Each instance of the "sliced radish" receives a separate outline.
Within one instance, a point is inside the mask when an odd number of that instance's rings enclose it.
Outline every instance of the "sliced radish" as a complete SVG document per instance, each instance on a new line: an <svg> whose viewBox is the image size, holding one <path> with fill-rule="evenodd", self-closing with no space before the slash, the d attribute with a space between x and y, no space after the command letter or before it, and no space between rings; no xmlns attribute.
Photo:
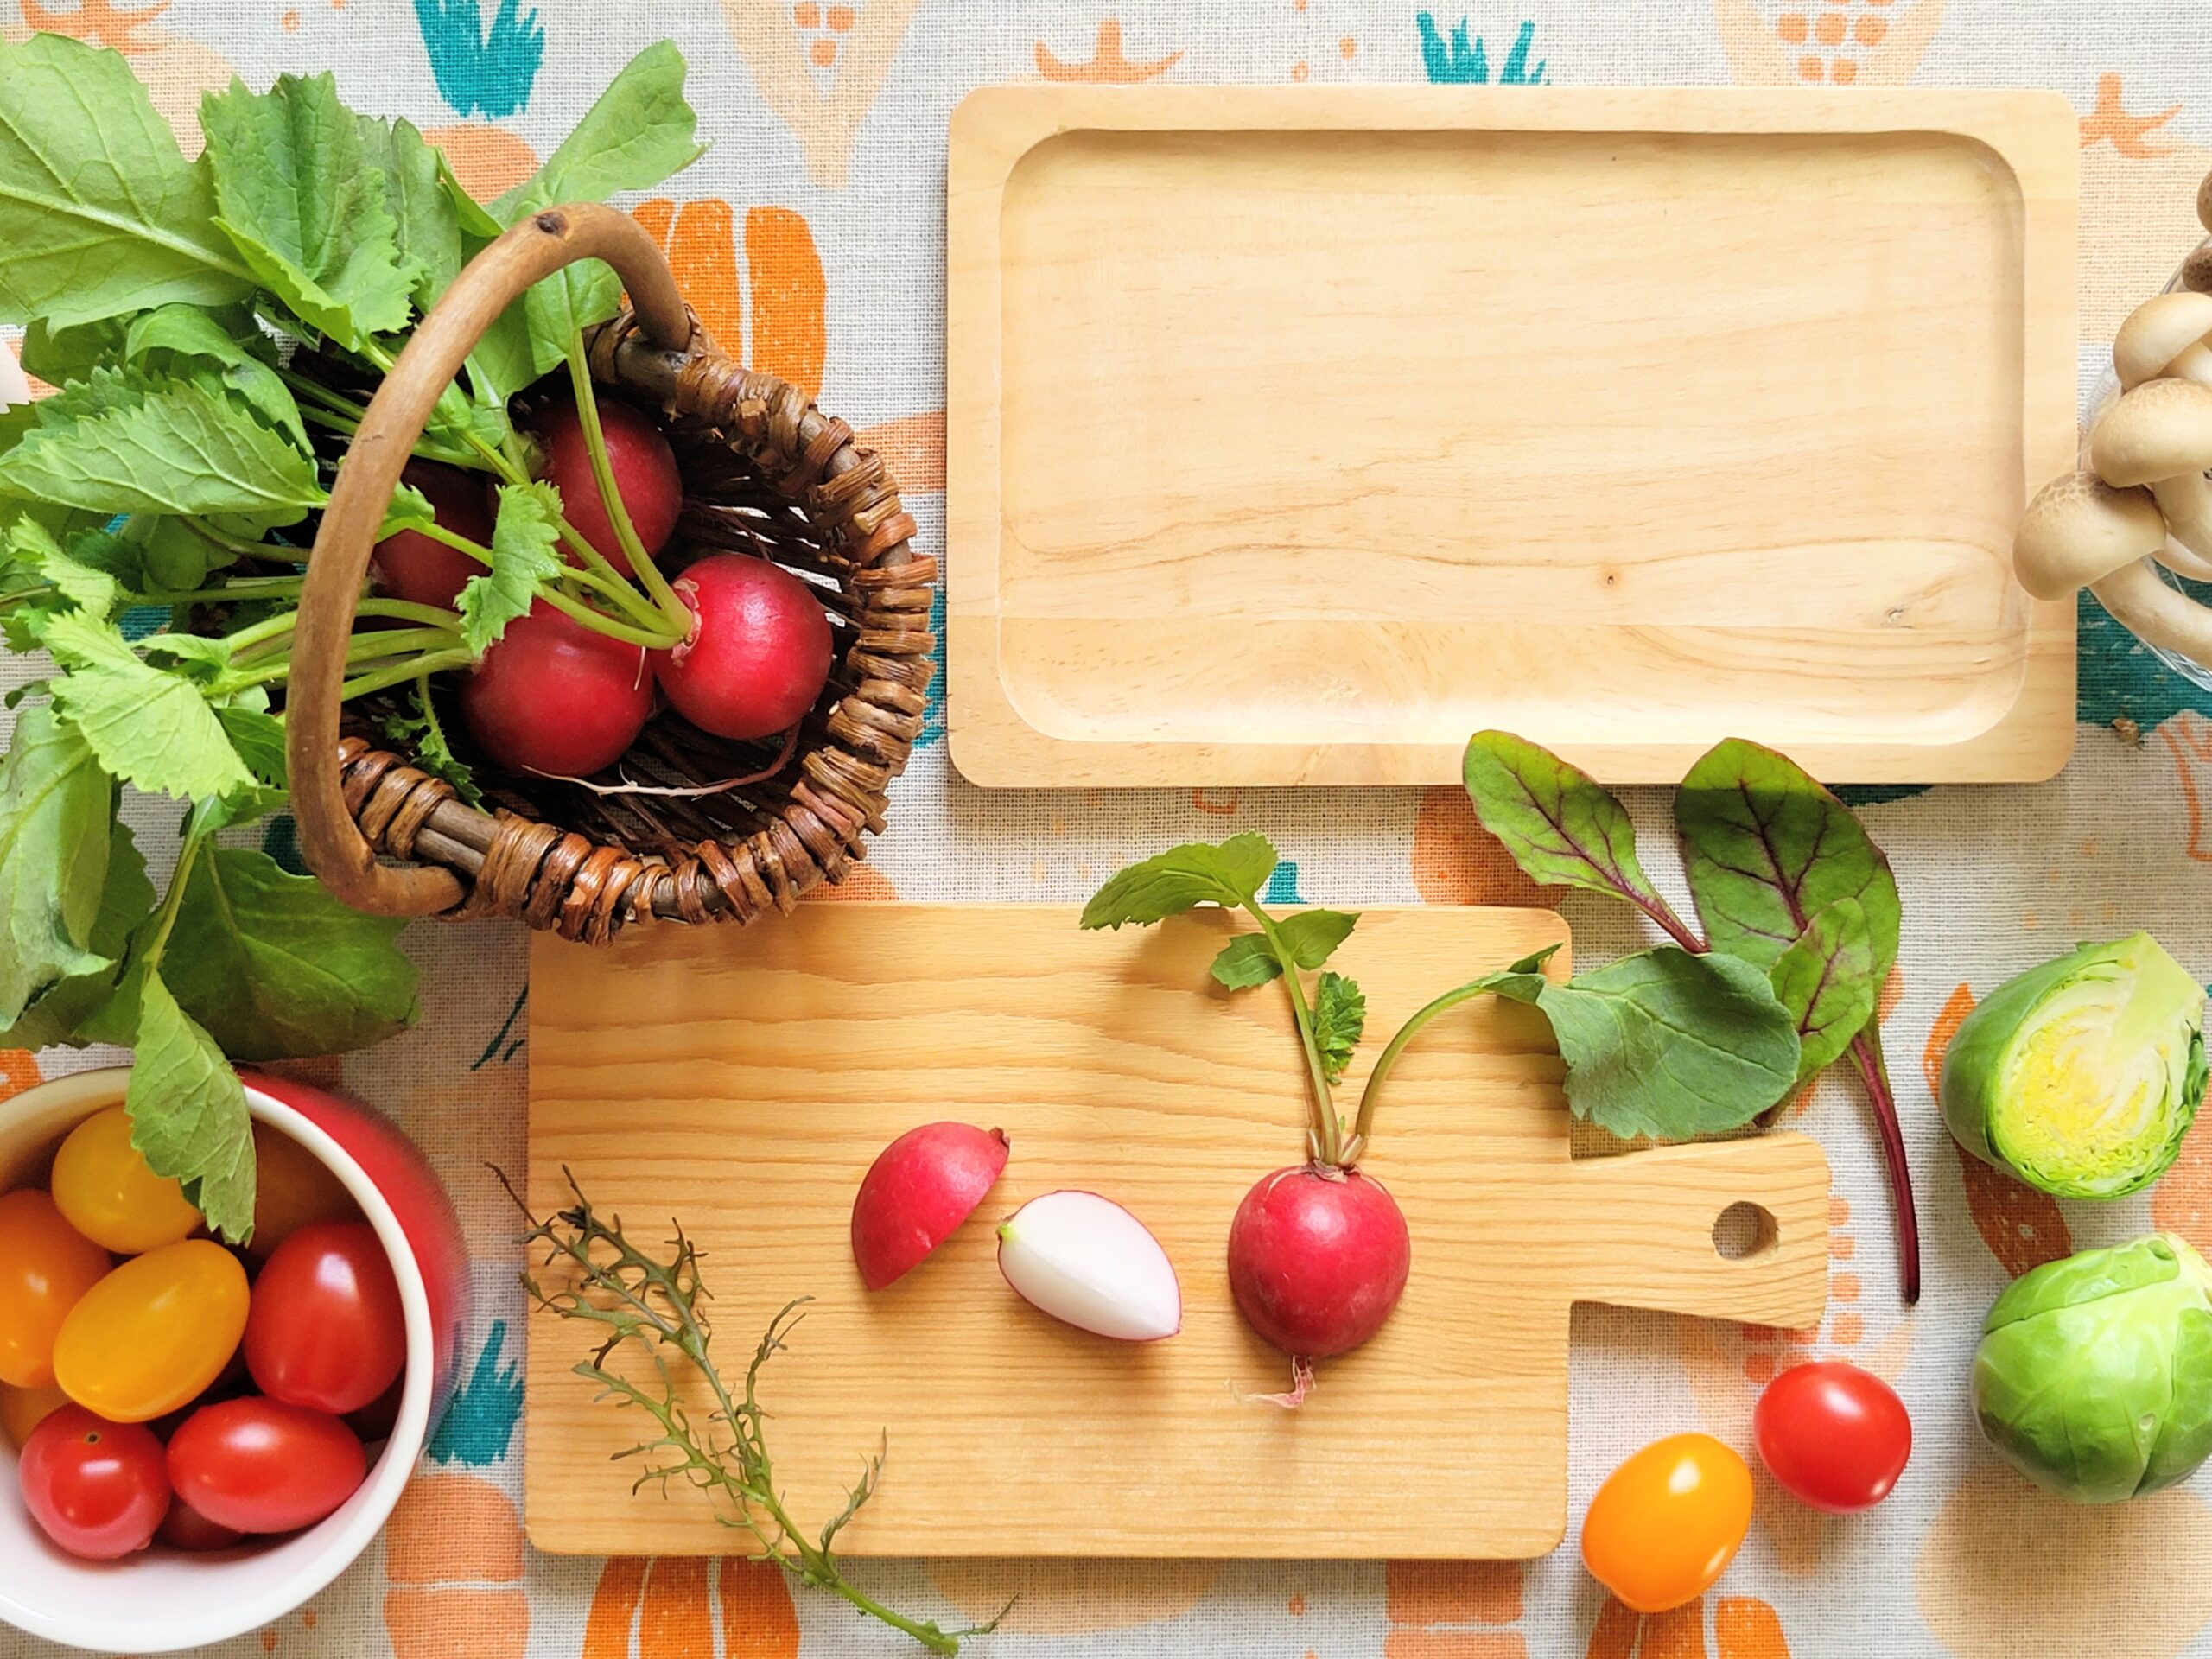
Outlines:
<svg viewBox="0 0 2212 1659"><path fill-rule="evenodd" d="M1180 1286L1168 1257L1154 1237L1129 1211L1093 1192L1071 1190L1052 1192L1027 1203L1000 1226L999 1266L1007 1281L1022 1297L1049 1315L1090 1332L1122 1340L1147 1341L1172 1337L1181 1329Z"/></svg>
<svg viewBox="0 0 2212 1659"><path fill-rule="evenodd" d="M984 1131L960 1122L941 1122L921 1126L898 1137L879 1155L863 1179L855 1200L851 1225L851 1246L865 1286L872 1291L886 1287L915 1267L960 1226L991 1188L1007 1161L1008 1142L1001 1130Z"/></svg>

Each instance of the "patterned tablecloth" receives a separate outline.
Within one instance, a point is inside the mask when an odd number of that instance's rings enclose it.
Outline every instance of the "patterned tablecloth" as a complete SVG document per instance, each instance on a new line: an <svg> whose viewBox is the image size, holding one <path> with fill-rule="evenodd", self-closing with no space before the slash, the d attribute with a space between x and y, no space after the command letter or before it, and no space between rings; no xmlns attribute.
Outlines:
<svg viewBox="0 0 2212 1659"><path fill-rule="evenodd" d="M1823 1521L1764 1488L1751 1539L1714 1592L1687 1610L1643 1620L1606 1601L1567 1549L1531 1564L866 1563L858 1576L888 1599L952 1620L1020 1599L988 1652L1375 1656L1640 1656L2212 1654L2212 1474L2137 1504L2081 1510L2041 1496L1996 1464L1975 1440L1963 1385L1978 1319L2008 1274L2075 1246L2169 1227L2212 1249L2212 1128L2149 1194L2104 1208L2056 1204L1961 1161L1932 1110L1922 1065L1976 994L2075 939L2148 925L2196 971L2212 974L2212 700L2193 693L2085 601L2078 758L2044 787L1860 791L1867 823L1893 856L1906 901L1904 948L1887 1026L1927 1236L1928 1294L1910 1315L1897 1302L1891 1217L1863 1106L1841 1082L1823 1082L1799 1120L1826 1145L1836 1172L1829 1308L1816 1332L1789 1333L1592 1310L1577 1314L1573 1382L1573 1516L1620 1456L1662 1433L1700 1427L1744 1446L1758 1386L1802 1354L1841 1355L1896 1382L1912 1408L1919 1444L1897 1495L1869 1516ZM64 29L126 51L166 114L186 128L204 88L330 67L354 105L416 120L481 194L524 176L635 50L665 35L685 52L710 154L645 215L719 339L810 389L891 456L929 552L942 554L944 180L947 115L969 88L1003 80L2031 85L2060 88L2079 110L2082 175L2082 367L2086 385L2120 315L2159 285L2197 235L2190 200L2212 158L2212 54L2200 4L1969 0L0 0L0 27ZM555 1560L529 1551L519 1527L519 1305L504 1204L484 1166L521 1162L526 1050L521 931L420 925L408 938L424 973L421 1027L327 1071L397 1116L443 1168L472 1238L479 1305L460 1399L382 1542L314 1605L224 1653L450 1659L656 1659L903 1653L899 1639L747 1563ZM1262 829L1294 860L1274 897L1345 903L1527 901L1537 895L1478 834L1459 791L982 793L948 767L939 706L894 797L891 830L846 892L919 899L1077 899L1116 861L1177 839ZM1613 906L1566 902L1590 961L1632 944ZM102 1056L0 1054L8 1088ZM0 1635L0 1655L45 1651Z"/></svg>

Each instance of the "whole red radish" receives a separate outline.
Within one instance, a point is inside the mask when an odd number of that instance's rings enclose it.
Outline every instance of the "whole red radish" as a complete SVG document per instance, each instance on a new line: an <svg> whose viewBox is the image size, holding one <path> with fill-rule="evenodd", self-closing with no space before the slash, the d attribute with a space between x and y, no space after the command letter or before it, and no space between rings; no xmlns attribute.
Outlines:
<svg viewBox="0 0 2212 1659"><path fill-rule="evenodd" d="M918 1127L896 1138L877 1158L865 1175L855 1197L851 1224L851 1246L865 1286L871 1291L885 1288L916 1266L957 1229L983 1198L1006 1166L1009 1145L1001 1130L984 1131L960 1122L941 1122Z"/></svg>
<svg viewBox="0 0 2212 1659"><path fill-rule="evenodd" d="M641 544L648 555L657 555L667 543L682 510L683 477L667 437L652 418L629 404L609 397L597 404L611 474ZM533 430L546 455L540 476L557 486L565 518L620 572L632 570L597 484L582 424L573 404L562 404L544 412Z"/></svg>
<svg viewBox="0 0 2212 1659"><path fill-rule="evenodd" d="M1380 1183L1354 1168L1325 1172L1307 1166L1277 1170L1254 1185L1239 1205L1228 1237L1228 1267L1232 1294L1245 1319L1263 1338L1296 1357L1308 1360L1344 1353L1368 1341L1389 1318L1403 1292L1410 1265L1410 1241L1407 1224L1395 1200Z"/></svg>
<svg viewBox="0 0 2212 1659"><path fill-rule="evenodd" d="M459 695L463 720L489 757L508 769L560 776L585 776L608 766L628 749L652 710L653 690L643 650L595 632L539 601L527 614L513 620L467 678Z"/></svg>
<svg viewBox="0 0 2212 1659"><path fill-rule="evenodd" d="M487 568L467 555L416 531L404 531L377 543L371 566L377 591L396 598L448 608L454 607L466 582ZM408 462L401 481L417 489L430 501L437 524L488 548L495 523L480 478L448 466L417 460Z"/></svg>
<svg viewBox="0 0 2212 1659"><path fill-rule="evenodd" d="M672 586L695 616L690 636L674 647L652 653L656 675L671 703L694 725L717 736L743 740L765 738L790 729L811 709L828 678L833 657L832 632L817 591L785 570L760 558L720 553L693 563Z"/></svg>

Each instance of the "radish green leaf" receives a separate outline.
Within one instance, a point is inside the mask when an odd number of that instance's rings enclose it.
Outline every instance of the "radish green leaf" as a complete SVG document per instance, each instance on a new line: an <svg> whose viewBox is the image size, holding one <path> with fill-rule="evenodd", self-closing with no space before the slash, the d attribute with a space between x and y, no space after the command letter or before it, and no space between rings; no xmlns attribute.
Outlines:
<svg viewBox="0 0 2212 1659"><path fill-rule="evenodd" d="M560 505L556 490L541 480L529 484L501 486L492 547L493 563L487 570L467 580L460 596L462 641L479 656L501 638L508 624L524 614L541 589L563 569L558 552Z"/></svg>
<svg viewBox="0 0 2212 1659"><path fill-rule="evenodd" d="M233 1243L248 1239L252 1230L255 1166L251 1121L241 1083L207 1032L184 1012L158 973L147 972L137 985L135 1056L125 1098L136 1146L156 1173L178 1177L213 1230Z"/></svg>
<svg viewBox="0 0 2212 1659"><path fill-rule="evenodd" d="M1233 909L1253 902L1280 861L1275 848L1262 835L1246 831L1217 844L1196 842L1174 847L1116 873L1093 896L1082 912L1080 925L1088 928L1148 925L1206 903Z"/></svg>
<svg viewBox="0 0 2212 1659"><path fill-rule="evenodd" d="M40 992L59 979L91 973L112 963L94 949L94 934L108 869L114 787L84 738L46 706L34 705L20 712L10 749L0 763L0 1022L14 1023Z"/></svg>

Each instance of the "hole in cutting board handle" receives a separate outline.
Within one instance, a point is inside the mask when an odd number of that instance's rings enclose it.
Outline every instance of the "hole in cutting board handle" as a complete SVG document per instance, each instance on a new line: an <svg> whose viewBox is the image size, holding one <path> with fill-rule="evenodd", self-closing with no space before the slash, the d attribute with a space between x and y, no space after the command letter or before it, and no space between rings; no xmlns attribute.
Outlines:
<svg viewBox="0 0 2212 1659"><path fill-rule="evenodd" d="M1773 1250L1779 1236L1776 1217L1762 1205L1748 1201L1737 1201L1722 1211L1712 1226L1712 1239L1716 1254L1726 1261L1742 1261Z"/></svg>

